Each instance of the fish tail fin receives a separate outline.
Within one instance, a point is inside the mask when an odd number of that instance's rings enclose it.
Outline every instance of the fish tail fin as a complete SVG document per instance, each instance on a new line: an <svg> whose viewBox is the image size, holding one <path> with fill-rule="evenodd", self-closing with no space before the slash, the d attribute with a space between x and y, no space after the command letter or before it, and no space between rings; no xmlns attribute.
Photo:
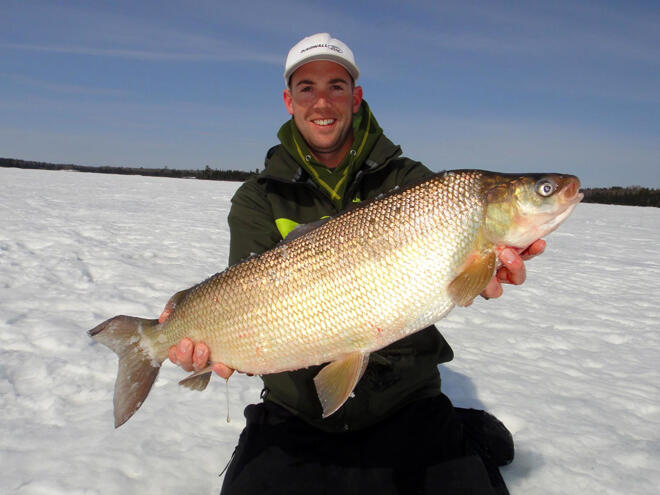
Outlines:
<svg viewBox="0 0 660 495"><path fill-rule="evenodd" d="M114 393L114 410L115 428L119 427L129 419L139 408L146 398L158 374L160 366L164 358L152 355L155 351L149 344L149 337L158 325L158 320L145 319L121 315L110 319L87 332L94 340L103 344L115 352L119 358L119 364Z"/></svg>

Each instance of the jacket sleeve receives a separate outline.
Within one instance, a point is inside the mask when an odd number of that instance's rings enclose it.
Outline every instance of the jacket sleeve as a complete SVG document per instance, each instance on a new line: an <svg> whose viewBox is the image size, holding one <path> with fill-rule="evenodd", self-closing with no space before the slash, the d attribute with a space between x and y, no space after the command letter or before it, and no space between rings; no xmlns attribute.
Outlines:
<svg viewBox="0 0 660 495"><path fill-rule="evenodd" d="M259 254L273 247L281 240L281 236L277 230L269 202L268 202L263 188L254 178L248 180L237 190L232 199L228 220L230 234L229 267L254 254Z"/></svg>

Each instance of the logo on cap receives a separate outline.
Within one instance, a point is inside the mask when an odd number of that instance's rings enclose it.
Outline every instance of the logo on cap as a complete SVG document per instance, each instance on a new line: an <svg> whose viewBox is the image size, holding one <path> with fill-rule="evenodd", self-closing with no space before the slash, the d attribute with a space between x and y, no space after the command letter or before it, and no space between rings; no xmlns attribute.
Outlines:
<svg viewBox="0 0 660 495"><path fill-rule="evenodd" d="M316 44L303 49L300 52L301 54L313 49L318 48L327 48L338 53L343 53L343 50L339 47L335 45L329 44Z"/></svg>

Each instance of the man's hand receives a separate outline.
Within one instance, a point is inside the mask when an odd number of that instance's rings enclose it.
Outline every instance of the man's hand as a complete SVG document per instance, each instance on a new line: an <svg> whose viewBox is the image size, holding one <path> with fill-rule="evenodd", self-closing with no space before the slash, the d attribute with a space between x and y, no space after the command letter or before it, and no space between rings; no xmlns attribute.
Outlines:
<svg viewBox="0 0 660 495"><path fill-rule="evenodd" d="M524 262L540 254L545 250L546 244L544 240L540 239L532 243L526 250L518 250L514 248L504 248L497 254L502 264L481 294L486 299L501 297L503 291L502 284L507 284L520 285L525 281L526 277Z"/></svg>
<svg viewBox="0 0 660 495"><path fill-rule="evenodd" d="M184 338L176 345L170 347L168 354L170 361L188 371L197 371L206 367L209 362L210 354L208 346L202 342L195 343L189 339ZM221 363L214 363L212 370L223 378L227 379L233 374L234 370Z"/></svg>

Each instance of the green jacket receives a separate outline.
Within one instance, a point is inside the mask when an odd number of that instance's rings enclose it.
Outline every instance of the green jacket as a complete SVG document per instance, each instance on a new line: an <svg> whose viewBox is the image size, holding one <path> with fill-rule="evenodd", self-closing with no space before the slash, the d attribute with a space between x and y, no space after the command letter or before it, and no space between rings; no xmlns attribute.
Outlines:
<svg viewBox="0 0 660 495"><path fill-rule="evenodd" d="M354 146L338 169L330 170L314 162L291 119L283 125L278 135L283 143L268 150L263 172L245 182L234 195L228 219L231 237L229 263L234 264L252 254L257 254L276 246L296 225L309 223L338 213L352 203L372 199L399 186L403 186L430 175L430 171L420 163L401 156L401 149L384 136L367 105L365 101L354 119ZM263 376L265 400L276 402L315 426L327 431L343 431L364 428L380 420L412 401L440 394L440 377L436 364L453 359L453 351L435 327L429 327L370 355L369 364L352 397L335 413L326 419L321 419L321 407L314 388L313 377L318 373L320 366L294 371Z"/></svg>

